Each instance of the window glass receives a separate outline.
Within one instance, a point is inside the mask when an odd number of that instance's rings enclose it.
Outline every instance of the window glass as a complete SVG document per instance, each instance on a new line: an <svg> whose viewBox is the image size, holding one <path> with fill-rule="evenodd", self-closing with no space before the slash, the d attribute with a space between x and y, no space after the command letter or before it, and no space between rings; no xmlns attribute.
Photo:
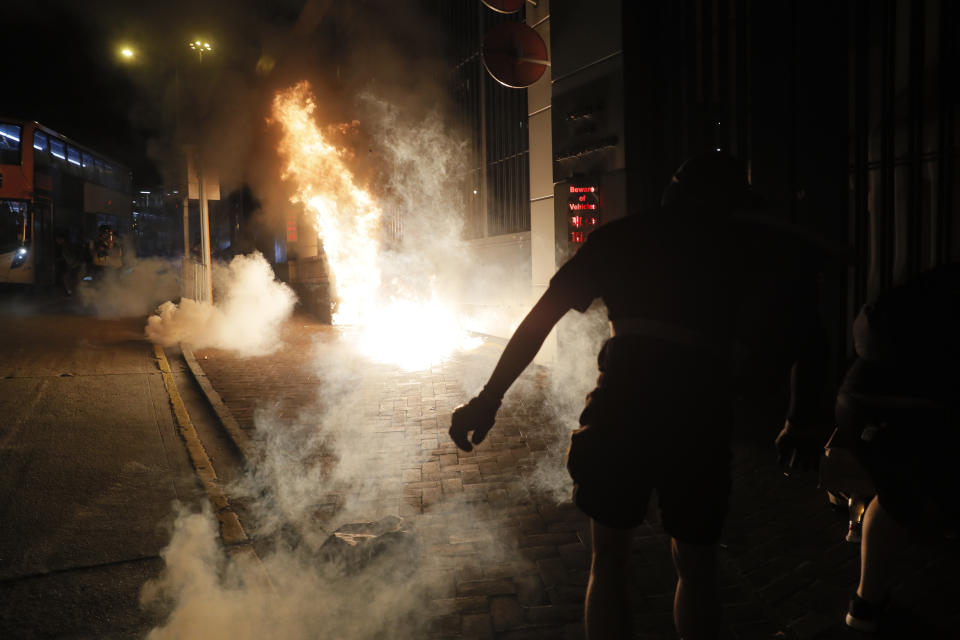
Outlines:
<svg viewBox="0 0 960 640"><path fill-rule="evenodd" d="M29 238L27 227L27 203L23 201L4 199L0 199L0 253L8 253L24 246Z"/></svg>
<svg viewBox="0 0 960 640"><path fill-rule="evenodd" d="M50 138L50 151L53 156L61 160L66 160L66 144L61 140L54 138Z"/></svg>
<svg viewBox="0 0 960 640"><path fill-rule="evenodd" d="M82 152L82 164L84 176L88 179L93 179L96 175L96 164L94 156L86 152Z"/></svg>
<svg viewBox="0 0 960 640"><path fill-rule="evenodd" d="M34 132L33 148L37 151L42 152L46 152L48 148L48 138L46 134L39 131Z"/></svg>
<svg viewBox="0 0 960 640"><path fill-rule="evenodd" d="M5 164L20 164L20 160L21 136L22 128L18 125L6 123L0 123L0 163Z"/></svg>
<svg viewBox="0 0 960 640"><path fill-rule="evenodd" d="M33 153L35 166L45 166L49 164L49 157L48 153L49 145L49 140L47 134L39 131L34 131L33 144Z"/></svg>
<svg viewBox="0 0 960 640"><path fill-rule="evenodd" d="M73 165L80 167L82 163L81 158L81 152L76 148L72 146L68 146L67 154L68 162Z"/></svg>
<svg viewBox="0 0 960 640"><path fill-rule="evenodd" d="M102 172L100 177L103 185L114 189L115 175L114 167L111 164L104 162L102 168Z"/></svg>

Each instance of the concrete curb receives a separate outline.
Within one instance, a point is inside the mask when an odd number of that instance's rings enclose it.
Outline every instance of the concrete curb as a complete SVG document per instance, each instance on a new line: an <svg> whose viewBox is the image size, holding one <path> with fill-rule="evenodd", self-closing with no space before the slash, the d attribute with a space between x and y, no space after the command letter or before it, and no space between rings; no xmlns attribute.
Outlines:
<svg viewBox="0 0 960 640"><path fill-rule="evenodd" d="M249 539L232 508L220 483L214 467L192 422L174 381L170 367L162 348L158 345L154 345L155 354L172 407L179 432L184 441L189 455L219 522L221 537L226 545L238 545L249 544Z"/></svg>
<svg viewBox="0 0 960 640"><path fill-rule="evenodd" d="M253 464L256 459L256 449L253 439L239 424L210 381L188 344L180 344L184 358L191 373L203 392L226 432L238 449L247 465Z"/></svg>
<svg viewBox="0 0 960 640"><path fill-rule="evenodd" d="M221 539L229 556L253 569L252 575L276 595L276 590L240 520L230 504L217 475L215 469L199 436L176 386L169 363L161 346L153 345L156 358L170 400L178 430L186 446L188 453L213 509L219 525Z"/></svg>

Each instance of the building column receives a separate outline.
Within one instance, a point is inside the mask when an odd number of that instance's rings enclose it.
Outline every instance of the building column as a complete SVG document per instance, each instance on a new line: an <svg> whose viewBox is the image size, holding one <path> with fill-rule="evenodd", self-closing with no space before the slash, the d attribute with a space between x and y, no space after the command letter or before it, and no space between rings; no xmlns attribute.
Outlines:
<svg viewBox="0 0 960 640"><path fill-rule="evenodd" d="M531 301L538 299L543 293L556 270L555 230L551 98L551 68L547 67L543 76L534 84L527 89L528 113L530 204L531 210L531 262L532 268ZM537 31L547 45L548 57L550 57L550 0L541 0L535 5L528 4L526 10L526 23ZM536 360L539 364L549 364L555 360L557 349L556 332L552 332L541 349Z"/></svg>

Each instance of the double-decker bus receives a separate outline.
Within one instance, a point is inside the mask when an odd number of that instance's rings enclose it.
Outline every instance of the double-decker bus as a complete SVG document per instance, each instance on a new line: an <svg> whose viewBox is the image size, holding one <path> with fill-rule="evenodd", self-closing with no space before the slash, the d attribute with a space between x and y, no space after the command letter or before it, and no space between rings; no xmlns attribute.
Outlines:
<svg viewBox="0 0 960 640"><path fill-rule="evenodd" d="M130 171L122 165L38 123L0 117L0 283L47 285L54 282L56 237L61 234L67 242L81 247L94 238L100 225L109 224L120 234L130 230L132 215L132 184Z"/></svg>

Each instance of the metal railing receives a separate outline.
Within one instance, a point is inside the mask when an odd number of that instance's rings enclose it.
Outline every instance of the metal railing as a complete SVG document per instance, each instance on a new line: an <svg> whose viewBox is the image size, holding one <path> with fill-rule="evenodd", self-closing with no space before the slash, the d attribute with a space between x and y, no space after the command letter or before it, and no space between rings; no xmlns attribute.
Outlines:
<svg viewBox="0 0 960 640"><path fill-rule="evenodd" d="M207 289L208 280L205 265L191 258L185 258L182 260L181 273L181 297L188 298L198 301L210 301L210 293Z"/></svg>

